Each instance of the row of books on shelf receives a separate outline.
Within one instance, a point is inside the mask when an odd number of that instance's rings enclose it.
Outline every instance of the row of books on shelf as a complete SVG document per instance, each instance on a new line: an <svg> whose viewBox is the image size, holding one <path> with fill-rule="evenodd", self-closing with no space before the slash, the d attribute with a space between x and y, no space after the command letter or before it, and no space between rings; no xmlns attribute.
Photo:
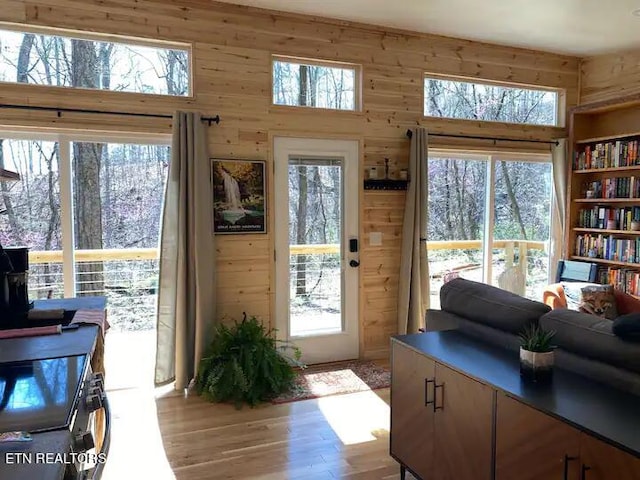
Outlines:
<svg viewBox="0 0 640 480"><path fill-rule="evenodd" d="M638 140L616 140L616 141L597 143L593 145L587 145L583 151L576 151L574 155L574 170L582 170L628 166L640 164L639 149Z"/></svg>
<svg viewBox="0 0 640 480"><path fill-rule="evenodd" d="M581 209L578 213L578 227L583 228L605 229L614 230L632 230L632 222L640 222L640 206L617 208L611 208L600 206L596 206L589 209Z"/></svg>
<svg viewBox="0 0 640 480"><path fill-rule="evenodd" d="M630 239L617 238L611 235L593 234L586 234L576 236L575 251L577 256L595 258L628 263L640 263L640 238Z"/></svg>
<svg viewBox="0 0 640 480"><path fill-rule="evenodd" d="M586 198L601 198L605 199L626 198L640 198L640 182L636 177L615 177L584 183L584 191L592 193L585 193Z"/></svg>
<svg viewBox="0 0 640 480"><path fill-rule="evenodd" d="M640 271L613 267L609 268L599 268L597 272L597 283L613 285L615 289L637 296L640 295Z"/></svg>

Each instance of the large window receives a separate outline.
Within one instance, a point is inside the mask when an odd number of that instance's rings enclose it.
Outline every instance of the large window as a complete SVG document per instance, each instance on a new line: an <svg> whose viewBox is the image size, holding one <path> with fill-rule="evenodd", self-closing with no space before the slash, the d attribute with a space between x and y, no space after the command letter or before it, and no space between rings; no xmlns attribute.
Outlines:
<svg viewBox="0 0 640 480"><path fill-rule="evenodd" d="M147 330L155 328L155 305L158 275L158 251L162 206L171 150L164 138L77 138L66 136L33 134L0 133L0 166L19 173L22 180L14 182L0 182L0 242L5 246L26 246L30 248L29 296L31 300L52 297L98 295L108 297L110 322L114 330Z"/></svg>
<svg viewBox="0 0 640 480"><path fill-rule="evenodd" d="M442 78L434 76L426 76L424 83L424 114L428 116L489 121L498 121L522 124L546 125L555 126L558 122L559 94L557 90L543 89L534 89L511 86L505 86L475 81L465 81Z"/></svg>
<svg viewBox="0 0 640 480"><path fill-rule="evenodd" d="M442 284L452 278L461 277L491 284L540 301L544 287L549 283L548 273L552 186L552 166L548 158L517 158L500 155L470 155L442 152L430 155L428 168L429 182L429 201L428 245L431 281L431 300L433 305L439 306L438 294Z"/></svg>
<svg viewBox="0 0 640 480"><path fill-rule="evenodd" d="M190 51L187 47L149 46L127 41L103 41L95 38L0 30L0 81L52 86L84 88L139 93L184 96L190 95Z"/></svg>
<svg viewBox="0 0 640 480"><path fill-rule="evenodd" d="M273 103L277 105L300 106L344 110L358 110L358 95L359 69L356 65L320 62L278 57L273 59Z"/></svg>

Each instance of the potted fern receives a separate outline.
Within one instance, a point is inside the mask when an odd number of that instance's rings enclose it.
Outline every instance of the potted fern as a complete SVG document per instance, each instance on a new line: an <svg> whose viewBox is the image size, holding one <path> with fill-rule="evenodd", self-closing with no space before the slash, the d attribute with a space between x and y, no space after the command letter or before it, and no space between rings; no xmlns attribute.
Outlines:
<svg viewBox="0 0 640 480"><path fill-rule="evenodd" d="M214 402L233 402L239 409L244 402L254 406L260 402L267 401L289 390L294 385L295 375L293 365L304 367L300 362L301 353L298 348L275 339L275 329L267 330L255 316L249 317L243 312L243 320L230 326L220 324L216 326L212 342L201 360L196 380L196 388L199 394Z"/></svg>
<svg viewBox="0 0 640 480"><path fill-rule="evenodd" d="M556 332L543 329L540 325L531 324L525 328L519 336L521 342L520 351L520 373L523 378L530 381L543 383L551 380L552 376L554 361L554 346L550 343Z"/></svg>

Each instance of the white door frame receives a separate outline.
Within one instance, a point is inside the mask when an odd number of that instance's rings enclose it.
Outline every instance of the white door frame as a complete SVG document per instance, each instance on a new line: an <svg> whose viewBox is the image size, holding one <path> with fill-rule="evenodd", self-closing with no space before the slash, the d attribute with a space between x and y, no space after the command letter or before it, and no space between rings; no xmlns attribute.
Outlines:
<svg viewBox="0 0 640 480"><path fill-rule="evenodd" d="M275 198L275 235L276 263L275 274L276 324L279 339L289 341L302 349L302 362L309 364L354 359L359 357L359 275L358 268L349 266L349 261L358 260L359 253L349 252L349 240L359 236L359 190L358 185L359 173L359 140L347 140L282 137L274 137L273 149ZM289 269L289 217L288 208L282 208L289 203L289 156L300 156L336 158L343 158L343 228L341 242L342 310L343 332L301 337L290 336L289 315L290 288Z"/></svg>

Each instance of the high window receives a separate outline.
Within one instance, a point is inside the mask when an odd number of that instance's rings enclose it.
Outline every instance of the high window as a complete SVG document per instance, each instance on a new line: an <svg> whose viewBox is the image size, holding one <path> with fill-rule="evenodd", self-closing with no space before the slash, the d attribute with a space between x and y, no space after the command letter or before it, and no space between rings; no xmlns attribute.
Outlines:
<svg viewBox="0 0 640 480"><path fill-rule="evenodd" d="M460 80L427 75L424 82L424 116L491 121L497 121L522 124L529 124L554 126L558 124L559 91L549 89L536 89L479 82L475 80Z"/></svg>
<svg viewBox="0 0 640 480"><path fill-rule="evenodd" d="M82 88L164 95L187 96L191 95L190 51L187 46L167 46L163 44L152 45L147 41L111 40L73 34L73 36L8 30L2 29L0 33L0 81L62 87Z"/></svg>
<svg viewBox="0 0 640 480"><path fill-rule="evenodd" d="M548 156L530 157L503 154L489 155L474 155L457 152L430 152L428 164L429 187L428 208L428 248L431 280L432 304L439 305L438 293L442 284L452 278L461 277L497 286L540 301L544 287L548 284L549 260L548 249L551 229L552 165Z"/></svg>
<svg viewBox="0 0 640 480"><path fill-rule="evenodd" d="M331 63L313 60L304 60L282 57L275 57L273 61L273 104L278 105L309 107L343 110L357 110L359 106L359 67L352 64Z"/></svg>

